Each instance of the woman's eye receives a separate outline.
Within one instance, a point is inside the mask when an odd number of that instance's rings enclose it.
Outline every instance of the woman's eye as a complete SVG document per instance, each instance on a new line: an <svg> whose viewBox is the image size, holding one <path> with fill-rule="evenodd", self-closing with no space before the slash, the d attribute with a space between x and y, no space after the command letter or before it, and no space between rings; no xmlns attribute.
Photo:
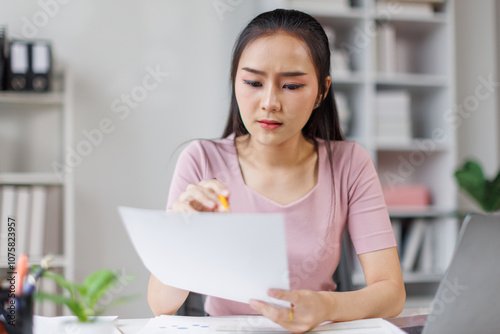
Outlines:
<svg viewBox="0 0 500 334"><path fill-rule="evenodd" d="M290 90L294 90L302 87L304 86L301 84L287 84L283 86L285 87L283 88L286 88Z"/></svg>
<svg viewBox="0 0 500 334"><path fill-rule="evenodd" d="M244 83L249 85L253 87L260 87L263 85L259 82L249 80L245 80Z"/></svg>

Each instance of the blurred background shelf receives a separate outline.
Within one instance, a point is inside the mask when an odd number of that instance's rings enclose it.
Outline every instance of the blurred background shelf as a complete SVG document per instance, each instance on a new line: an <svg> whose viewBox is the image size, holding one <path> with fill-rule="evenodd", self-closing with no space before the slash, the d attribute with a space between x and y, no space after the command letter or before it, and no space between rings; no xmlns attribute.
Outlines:
<svg viewBox="0 0 500 334"><path fill-rule="evenodd" d="M31 185L35 184L44 185L62 185L64 181L60 177L53 173L0 173L0 185L4 184L15 185Z"/></svg>
<svg viewBox="0 0 500 334"><path fill-rule="evenodd" d="M452 255L458 231L457 190L453 177L456 155L455 129L448 115L455 102L455 91L454 0L447 0L440 4L432 4L415 14L405 11L400 13L378 10L382 4L378 0L328 1L315 0L301 1L284 0L282 5L306 11L315 17L330 32L332 52L343 54L347 57L348 69L335 69L338 58L332 57L333 91L343 99L340 104L347 104L349 113L344 131L348 139L357 141L365 148L373 159L383 186L402 184L415 184L429 188L431 204L424 207L389 207L389 217L399 225L398 249L403 260L406 240L412 232L411 225L424 222L429 235L432 229L434 247L427 246L427 257L432 256L432 274L423 273L417 269L404 272L405 283L410 286L408 298L425 294L432 295ZM354 283L365 282L358 259L354 255L355 266ZM419 250L415 263L419 263L421 255Z"/></svg>

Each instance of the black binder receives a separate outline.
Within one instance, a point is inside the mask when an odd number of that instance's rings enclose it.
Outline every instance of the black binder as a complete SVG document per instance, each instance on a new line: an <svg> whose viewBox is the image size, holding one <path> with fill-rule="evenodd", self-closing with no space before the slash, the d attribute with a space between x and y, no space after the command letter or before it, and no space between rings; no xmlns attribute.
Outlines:
<svg viewBox="0 0 500 334"><path fill-rule="evenodd" d="M27 41L15 40L10 42L10 55L8 64L7 81L7 89L15 91L28 91L45 92L49 90L50 86L52 67L51 43L47 41Z"/></svg>
<svg viewBox="0 0 500 334"><path fill-rule="evenodd" d="M8 50L7 45L7 30L6 26L0 26L0 90L2 90L6 89L6 84L5 86L6 81L7 59L7 54Z"/></svg>
<svg viewBox="0 0 500 334"><path fill-rule="evenodd" d="M30 44L31 58L31 86L32 90L39 92L44 92L49 90L50 86L51 79L50 78L52 70L51 49L50 42L46 41L35 41Z"/></svg>
<svg viewBox="0 0 500 334"><path fill-rule="evenodd" d="M10 42L9 47L9 58L7 76L7 89L15 91L27 91L31 90L30 69L29 46L29 42L15 40Z"/></svg>

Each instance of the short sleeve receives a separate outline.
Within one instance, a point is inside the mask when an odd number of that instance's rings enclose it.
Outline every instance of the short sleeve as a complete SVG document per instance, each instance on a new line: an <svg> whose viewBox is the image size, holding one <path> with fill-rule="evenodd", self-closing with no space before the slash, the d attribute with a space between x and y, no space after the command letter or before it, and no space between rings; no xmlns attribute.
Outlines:
<svg viewBox="0 0 500 334"><path fill-rule="evenodd" d="M201 144L199 141L194 141L185 148L180 155L177 162L172 179L168 196L166 211L171 211L172 204L177 201L180 196L186 189L189 184L196 184L204 179L206 164L205 153Z"/></svg>
<svg viewBox="0 0 500 334"><path fill-rule="evenodd" d="M350 235L357 253L360 254L392 247L397 246L387 210L380 183L375 167L368 153L359 145L355 144L352 149L351 162L350 169L348 175L348 217L347 222Z"/></svg>

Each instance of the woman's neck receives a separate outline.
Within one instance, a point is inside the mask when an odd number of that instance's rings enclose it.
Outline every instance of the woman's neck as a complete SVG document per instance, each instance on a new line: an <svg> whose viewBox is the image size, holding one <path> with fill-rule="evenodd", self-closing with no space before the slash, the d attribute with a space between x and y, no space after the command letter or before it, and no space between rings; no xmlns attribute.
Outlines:
<svg viewBox="0 0 500 334"><path fill-rule="evenodd" d="M237 138L237 144L238 154L254 165L263 168L285 168L295 166L317 152L314 144L307 141L301 134L282 143L277 145L267 145L260 143L248 134Z"/></svg>

